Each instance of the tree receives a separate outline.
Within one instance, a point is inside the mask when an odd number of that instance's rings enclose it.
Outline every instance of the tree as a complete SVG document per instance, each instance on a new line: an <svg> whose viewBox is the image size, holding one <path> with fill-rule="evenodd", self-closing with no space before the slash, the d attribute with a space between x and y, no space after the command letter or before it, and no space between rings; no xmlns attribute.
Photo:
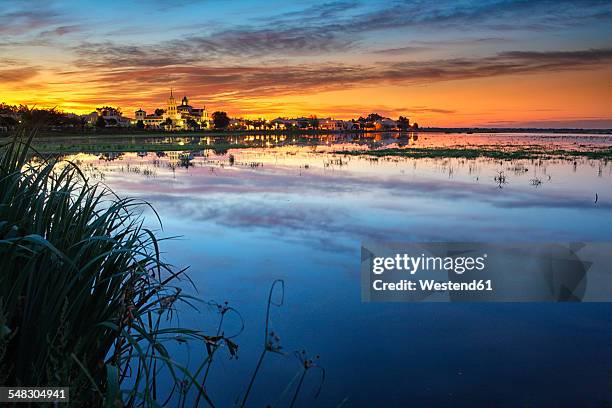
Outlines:
<svg viewBox="0 0 612 408"><path fill-rule="evenodd" d="M165 110L160 108L156 108L154 112L156 116L162 116L165 112Z"/></svg>
<svg viewBox="0 0 612 408"><path fill-rule="evenodd" d="M173 126L173 122L171 118L167 118L165 121L166 128L167 127L171 127Z"/></svg>
<svg viewBox="0 0 612 408"><path fill-rule="evenodd" d="M319 121L316 115L311 115L309 121L310 126L314 129L318 129L319 127Z"/></svg>
<svg viewBox="0 0 612 408"><path fill-rule="evenodd" d="M0 116L0 127L5 127L9 129L12 129L18 125L18 121L14 118L10 116Z"/></svg>
<svg viewBox="0 0 612 408"><path fill-rule="evenodd" d="M376 113L372 113L368 115L366 119L369 122L374 122L380 120L384 119L383 118L382 116Z"/></svg>
<svg viewBox="0 0 612 408"><path fill-rule="evenodd" d="M365 123L361 124L362 129L375 129L375 124L371 122L363 122Z"/></svg>
<svg viewBox="0 0 612 408"><path fill-rule="evenodd" d="M43 124L50 126L59 126L62 124L63 114L54 108L52 109L44 109L30 108L24 105L20 105L16 114L20 115L22 122L27 126L31 126Z"/></svg>
<svg viewBox="0 0 612 408"><path fill-rule="evenodd" d="M418 130L419 128L418 122L417 124L416 122L412 125L413 129Z"/></svg>
<svg viewBox="0 0 612 408"><path fill-rule="evenodd" d="M194 120L194 119L190 118L186 120L187 125L190 129L194 130L198 130L200 127L198 123Z"/></svg>
<svg viewBox="0 0 612 408"><path fill-rule="evenodd" d="M105 106L97 108L96 107L96 112L97 111L99 115L106 116L121 116L122 114L121 108L118 107L116 108L109 106Z"/></svg>
<svg viewBox="0 0 612 408"><path fill-rule="evenodd" d="M0 114L10 114L15 113L18 111L18 107L14 105L9 105L3 102L1 103L0 104Z"/></svg>
<svg viewBox="0 0 612 408"><path fill-rule="evenodd" d="M99 115L97 118L96 122L95 124L96 128L105 128L106 126L106 122L103 116Z"/></svg>
<svg viewBox="0 0 612 408"><path fill-rule="evenodd" d="M399 116L399 118L397 122L397 127L401 130L406 130L408 129L410 125L409 120L408 118L403 116Z"/></svg>
<svg viewBox="0 0 612 408"><path fill-rule="evenodd" d="M144 129L145 127L144 122L142 120L138 120L136 124L136 128L140 130Z"/></svg>
<svg viewBox="0 0 612 408"><path fill-rule="evenodd" d="M229 125L230 121L229 117L228 117L226 112L221 111L217 111L212 114L212 117L215 129L223 129L227 127Z"/></svg>

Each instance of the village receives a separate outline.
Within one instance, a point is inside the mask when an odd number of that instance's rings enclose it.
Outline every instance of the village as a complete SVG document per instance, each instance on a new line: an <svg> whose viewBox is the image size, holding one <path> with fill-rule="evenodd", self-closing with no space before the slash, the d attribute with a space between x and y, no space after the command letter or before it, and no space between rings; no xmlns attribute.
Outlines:
<svg viewBox="0 0 612 408"><path fill-rule="evenodd" d="M140 108L134 112L132 117L128 116L119 108L108 106L100 107L88 114L65 113L54 109L31 109L23 105L17 106L0 103L0 131L9 131L18 126L26 117L30 117L37 112L47 112L52 130L63 130L78 129L82 130L119 129L127 129L177 132L175 131L186 131L227 130L232 131L299 130L342 131L399 131L416 130L420 126L416 123L411 123L407 117L401 116L396 120L374 113L354 119L319 118L315 115L292 118L278 117L273 119L259 118L253 119L229 117L227 113L222 111L210 112L205 106L199 108L192 106L189 99L185 94L179 104L171 89L164 108L157 108L149 112Z"/></svg>

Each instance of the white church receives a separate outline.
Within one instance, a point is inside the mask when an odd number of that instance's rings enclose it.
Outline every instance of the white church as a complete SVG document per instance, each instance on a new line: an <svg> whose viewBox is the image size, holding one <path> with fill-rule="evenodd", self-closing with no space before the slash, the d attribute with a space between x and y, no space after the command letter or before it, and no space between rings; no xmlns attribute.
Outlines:
<svg viewBox="0 0 612 408"><path fill-rule="evenodd" d="M187 96L184 96L180 105L177 105L176 100L171 89L169 98L167 99L166 110L162 115L152 114L147 115L146 111L140 109L135 112L135 117L134 124L136 125L141 120L146 128L157 128L169 130L187 130L206 129L211 128L211 124L208 112L205 107L201 108L195 108L190 105Z"/></svg>

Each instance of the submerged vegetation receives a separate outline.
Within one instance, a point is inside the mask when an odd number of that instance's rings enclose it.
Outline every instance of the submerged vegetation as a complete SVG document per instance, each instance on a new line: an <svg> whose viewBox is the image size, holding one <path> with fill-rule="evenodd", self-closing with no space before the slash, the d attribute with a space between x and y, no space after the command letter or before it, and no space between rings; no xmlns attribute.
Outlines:
<svg viewBox="0 0 612 408"><path fill-rule="evenodd" d="M76 164L54 159L32 161L31 142L37 129L22 129L9 141L0 147L0 385L21 386L70 386L70 403L78 406L215 406L206 390L206 382L215 354L223 347L231 358L237 355L238 346L233 340L243 329L231 335L224 334L223 325L231 313L242 323L239 313L227 304L206 303L215 306L220 318L216 333L209 335L198 329L176 326L179 307L197 307L199 300L185 293L184 287L190 283L184 269L177 270L160 258L160 239L154 231L145 227L138 209L147 203L119 197L102 185L89 182ZM203 360L190 369L174 359L170 350L178 343L191 343L205 351ZM258 370L250 377L249 390L237 398L245 405ZM269 311L275 286L285 284L277 280L272 287L268 301ZM315 366L311 360L306 361L298 373ZM291 400L293 405L302 386L301 380ZM271 333L266 315L266 337ZM270 350L266 339L265 353Z"/></svg>
<svg viewBox="0 0 612 408"><path fill-rule="evenodd" d="M612 147L592 148L589 150L562 150L560 149L548 150L544 148L533 147L510 149L478 148L449 147L445 148L421 148L411 147L409 148L390 148L374 150L348 150L336 151L337 154L350 155L356 156L361 155L380 157L436 158L463 158L467 159L480 158L489 158L503 160L534 159L547 157L566 158L574 158L583 157L591 159L609 160L612 159Z"/></svg>

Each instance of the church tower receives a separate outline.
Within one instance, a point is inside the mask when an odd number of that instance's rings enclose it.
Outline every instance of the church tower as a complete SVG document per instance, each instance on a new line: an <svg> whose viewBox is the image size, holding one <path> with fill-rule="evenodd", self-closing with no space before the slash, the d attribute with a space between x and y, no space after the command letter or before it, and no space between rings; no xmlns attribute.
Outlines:
<svg viewBox="0 0 612 408"><path fill-rule="evenodd" d="M167 101L167 109L166 114L169 118L176 119L177 117L177 107L175 98L174 98L172 89L171 88L170 96Z"/></svg>

